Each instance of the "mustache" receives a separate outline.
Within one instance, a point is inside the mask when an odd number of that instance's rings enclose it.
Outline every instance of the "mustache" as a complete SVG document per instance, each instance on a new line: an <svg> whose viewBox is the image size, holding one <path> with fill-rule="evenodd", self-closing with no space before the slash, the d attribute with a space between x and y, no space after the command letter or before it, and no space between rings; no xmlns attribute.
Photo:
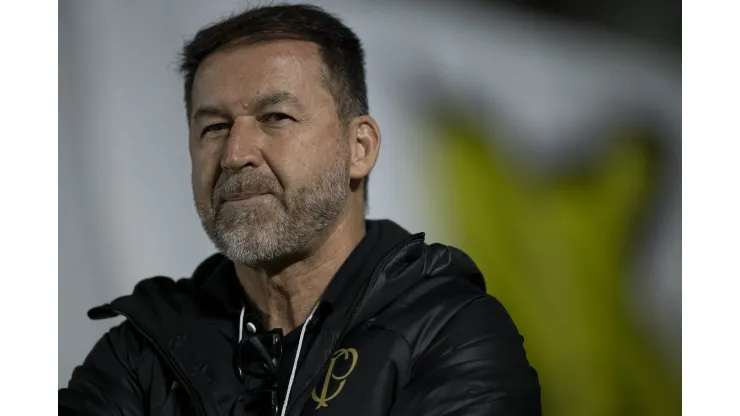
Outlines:
<svg viewBox="0 0 740 416"><path fill-rule="evenodd" d="M228 175L221 175L214 190L213 198L215 204L219 204L224 201L242 198L255 195L267 194L269 193L277 195L277 191L279 187L274 179L262 174L252 173L240 173Z"/></svg>

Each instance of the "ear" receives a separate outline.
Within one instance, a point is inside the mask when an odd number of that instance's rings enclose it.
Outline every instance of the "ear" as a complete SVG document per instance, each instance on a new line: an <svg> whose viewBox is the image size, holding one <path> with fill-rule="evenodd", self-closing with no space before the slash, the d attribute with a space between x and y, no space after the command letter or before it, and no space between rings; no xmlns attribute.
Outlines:
<svg viewBox="0 0 740 416"><path fill-rule="evenodd" d="M349 136L351 156L350 173L350 179L356 181L364 178L369 175L377 160L379 153L381 141L381 135L379 127L373 118L367 115L354 118L349 127Z"/></svg>

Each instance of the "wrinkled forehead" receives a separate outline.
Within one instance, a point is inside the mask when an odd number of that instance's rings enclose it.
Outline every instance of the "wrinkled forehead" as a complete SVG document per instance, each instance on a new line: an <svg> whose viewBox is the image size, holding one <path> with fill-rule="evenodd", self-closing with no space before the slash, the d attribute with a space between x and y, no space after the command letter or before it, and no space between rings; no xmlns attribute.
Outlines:
<svg viewBox="0 0 740 416"><path fill-rule="evenodd" d="M202 103L227 105L231 103L246 103L255 98L276 91L287 91L304 100L309 100L322 90L327 93L323 80L324 68L317 46L311 42L290 40L280 40L244 45L236 45L217 51L204 60L196 72L193 85L192 96L193 108Z"/></svg>

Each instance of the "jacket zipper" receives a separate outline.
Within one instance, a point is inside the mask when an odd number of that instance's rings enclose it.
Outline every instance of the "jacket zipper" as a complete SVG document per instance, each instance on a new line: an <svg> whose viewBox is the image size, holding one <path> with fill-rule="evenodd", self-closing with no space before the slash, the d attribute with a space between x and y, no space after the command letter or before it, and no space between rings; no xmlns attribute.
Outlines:
<svg viewBox="0 0 740 416"><path fill-rule="evenodd" d="M187 376L183 373L178 365L173 361L168 353L144 331L136 323L129 315L119 310L111 309L116 313L126 318L138 332L148 340L165 362L168 367L174 372L178 382L183 386L186 392L191 399L195 399L194 408L195 411L198 416L207 416L207 412L200 396L195 393L195 389L190 382Z"/></svg>
<svg viewBox="0 0 740 416"><path fill-rule="evenodd" d="M372 289L376 283L381 271L384 270L387 263L401 251L413 243L424 240L424 233L419 233L413 235L399 245L390 252L385 255L374 271L369 283L364 289L363 294L359 302L355 306L345 326L336 342L332 346L331 351L335 350L341 343L345 337L347 332L351 326L357 314L364 304ZM307 386L296 397L292 404L289 404L286 415L290 415L295 405L303 395L305 395L327 369L330 362L330 358L326 360L322 369L311 378Z"/></svg>

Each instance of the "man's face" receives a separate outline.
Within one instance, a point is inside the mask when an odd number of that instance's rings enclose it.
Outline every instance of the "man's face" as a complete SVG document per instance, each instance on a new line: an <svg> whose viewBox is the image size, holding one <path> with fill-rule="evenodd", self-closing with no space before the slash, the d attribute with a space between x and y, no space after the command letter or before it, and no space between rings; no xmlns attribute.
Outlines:
<svg viewBox="0 0 740 416"><path fill-rule="evenodd" d="M349 169L350 160L349 143L344 139L335 103L322 78L324 68L317 48L313 43L297 41L273 41L232 48L214 53L200 65L194 80L189 128L193 191L196 208L206 232L218 249L233 261L250 266L264 265L303 252L316 235L333 221L344 207L350 186Z"/></svg>

